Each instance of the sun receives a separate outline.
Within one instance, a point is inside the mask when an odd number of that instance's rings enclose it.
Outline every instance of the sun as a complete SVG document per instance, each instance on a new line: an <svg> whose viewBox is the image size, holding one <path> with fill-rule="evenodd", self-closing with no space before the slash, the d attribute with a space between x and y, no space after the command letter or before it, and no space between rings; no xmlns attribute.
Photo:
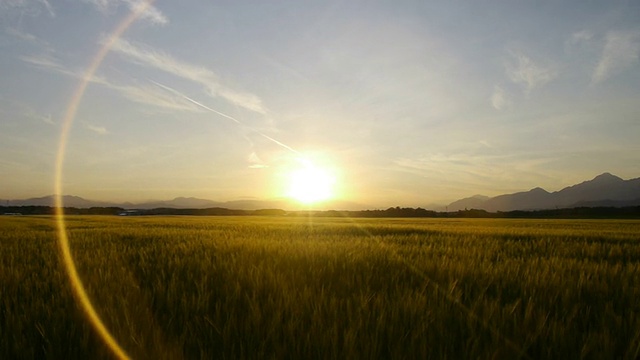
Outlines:
<svg viewBox="0 0 640 360"><path fill-rule="evenodd" d="M331 171L317 166L305 160L300 167L294 170L289 174L288 195L291 198L307 205L329 200L334 196L334 185L336 180Z"/></svg>

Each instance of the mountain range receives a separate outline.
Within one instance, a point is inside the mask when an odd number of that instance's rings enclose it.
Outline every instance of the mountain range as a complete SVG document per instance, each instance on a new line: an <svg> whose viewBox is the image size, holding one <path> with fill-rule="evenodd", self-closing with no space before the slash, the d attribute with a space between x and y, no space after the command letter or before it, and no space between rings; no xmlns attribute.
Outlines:
<svg viewBox="0 0 640 360"><path fill-rule="evenodd" d="M63 203L65 207L85 208L98 207L115 207L127 209L151 209L164 208L187 209L224 208L242 210L274 209L303 210L302 206L291 202L285 199L261 200L246 199L222 202L192 197L178 197L171 200L156 200L138 203L126 202L122 203L88 200L78 196L68 195L63 195ZM18 200L0 200L0 206L49 206L53 207L55 202L55 195ZM359 210L364 206L355 203L343 201L335 201L322 204L322 208L327 208Z"/></svg>
<svg viewBox="0 0 640 360"><path fill-rule="evenodd" d="M609 173L603 173L590 180L553 192L549 192L539 187L527 191L490 197L477 195L455 201L443 208L427 207L433 210L446 211L455 211L467 209L481 209L491 212L521 210L533 210L580 207L597 207L602 206L611 207L640 206L640 178L625 180ZM67 195L63 197L64 206L80 208L103 207L118 207L128 209L174 208L178 209L221 208L244 210L273 209L283 209L292 210L299 207L285 199L267 200L241 200L222 202L190 197L178 197L172 200L154 201L139 203L116 203L88 200L78 196ZM0 200L0 206L54 206L54 195L41 197L19 200ZM364 206L354 203L337 201L323 204L322 208L341 210L362 210Z"/></svg>
<svg viewBox="0 0 640 360"><path fill-rule="evenodd" d="M527 191L490 197L478 195L452 202L447 207L447 211L455 211L467 209L481 209L491 212L521 210L535 210L561 208L588 207L606 206L611 207L640 206L640 178L625 180L609 173L603 173L590 180L553 192L549 192L539 187Z"/></svg>

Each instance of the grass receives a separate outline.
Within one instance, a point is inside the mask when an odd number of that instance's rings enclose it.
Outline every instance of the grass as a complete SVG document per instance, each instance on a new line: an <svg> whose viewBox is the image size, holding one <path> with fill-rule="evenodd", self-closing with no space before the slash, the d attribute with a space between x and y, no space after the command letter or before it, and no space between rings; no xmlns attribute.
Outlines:
<svg viewBox="0 0 640 360"><path fill-rule="evenodd" d="M476 359L561 358L636 359L640 351L640 221L601 220L373 219L256 217L144 217L74 216L67 219L71 248L83 280L100 315L127 352L134 358L252 358L338 358L472 358ZM0 217L0 358L110 358L75 303L58 257L53 219L48 217Z"/></svg>

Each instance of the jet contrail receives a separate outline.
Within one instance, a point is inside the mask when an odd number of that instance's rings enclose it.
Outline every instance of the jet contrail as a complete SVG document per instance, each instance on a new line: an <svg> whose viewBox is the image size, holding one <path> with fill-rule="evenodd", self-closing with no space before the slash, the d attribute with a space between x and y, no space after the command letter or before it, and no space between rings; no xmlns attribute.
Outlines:
<svg viewBox="0 0 640 360"><path fill-rule="evenodd" d="M281 142L258 131L251 129L249 130L251 130L262 136L267 139L296 154L300 155L300 152Z"/></svg>
<svg viewBox="0 0 640 360"><path fill-rule="evenodd" d="M269 136L246 125L237 119L231 116L218 111L207 106L197 101L192 99L178 91L170 87L157 82L153 80L149 79L149 81L158 86L204 109L226 118L232 120L237 124L256 133L257 134L288 150L300 156L300 152L285 144Z"/></svg>
<svg viewBox="0 0 640 360"><path fill-rule="evenodd" d="M220 112L213 109L205 105L190 98L174 89L164 85L150 79L149 81L162 88L173 93L198 106L205 109L236 122L236 123L245 126L241 122L233 117Z"/></svg>

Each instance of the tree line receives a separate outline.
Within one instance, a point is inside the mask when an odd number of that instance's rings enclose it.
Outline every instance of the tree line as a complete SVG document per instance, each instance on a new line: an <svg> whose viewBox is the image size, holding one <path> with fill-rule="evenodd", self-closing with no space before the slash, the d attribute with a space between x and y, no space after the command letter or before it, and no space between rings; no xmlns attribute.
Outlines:
<svg viewBox="0 0 640 360"><path fill-rule="evenodd" d="M619 218L640 219L640 205L630 207L585 207L523 211L490 212L479 209L468 209L451 212L440 212L419 208L411 208L391 207L386 209L349 211L326 210L320 211L287 211L280 209L241 210L216 207L215 208L195 209L160 208L148 209L126 209L118 207L96 207L86 208L64 207L64 213L68 215L109 215L132 216L171 215L220 216L286 216L299 217L303 216L324 217L348 217L389 218L393 217L406 218L560 218L564 219L579 218L604 218ZM48 206L0 206L0 214L9 215L55 215L55 208Z"/></svg>

